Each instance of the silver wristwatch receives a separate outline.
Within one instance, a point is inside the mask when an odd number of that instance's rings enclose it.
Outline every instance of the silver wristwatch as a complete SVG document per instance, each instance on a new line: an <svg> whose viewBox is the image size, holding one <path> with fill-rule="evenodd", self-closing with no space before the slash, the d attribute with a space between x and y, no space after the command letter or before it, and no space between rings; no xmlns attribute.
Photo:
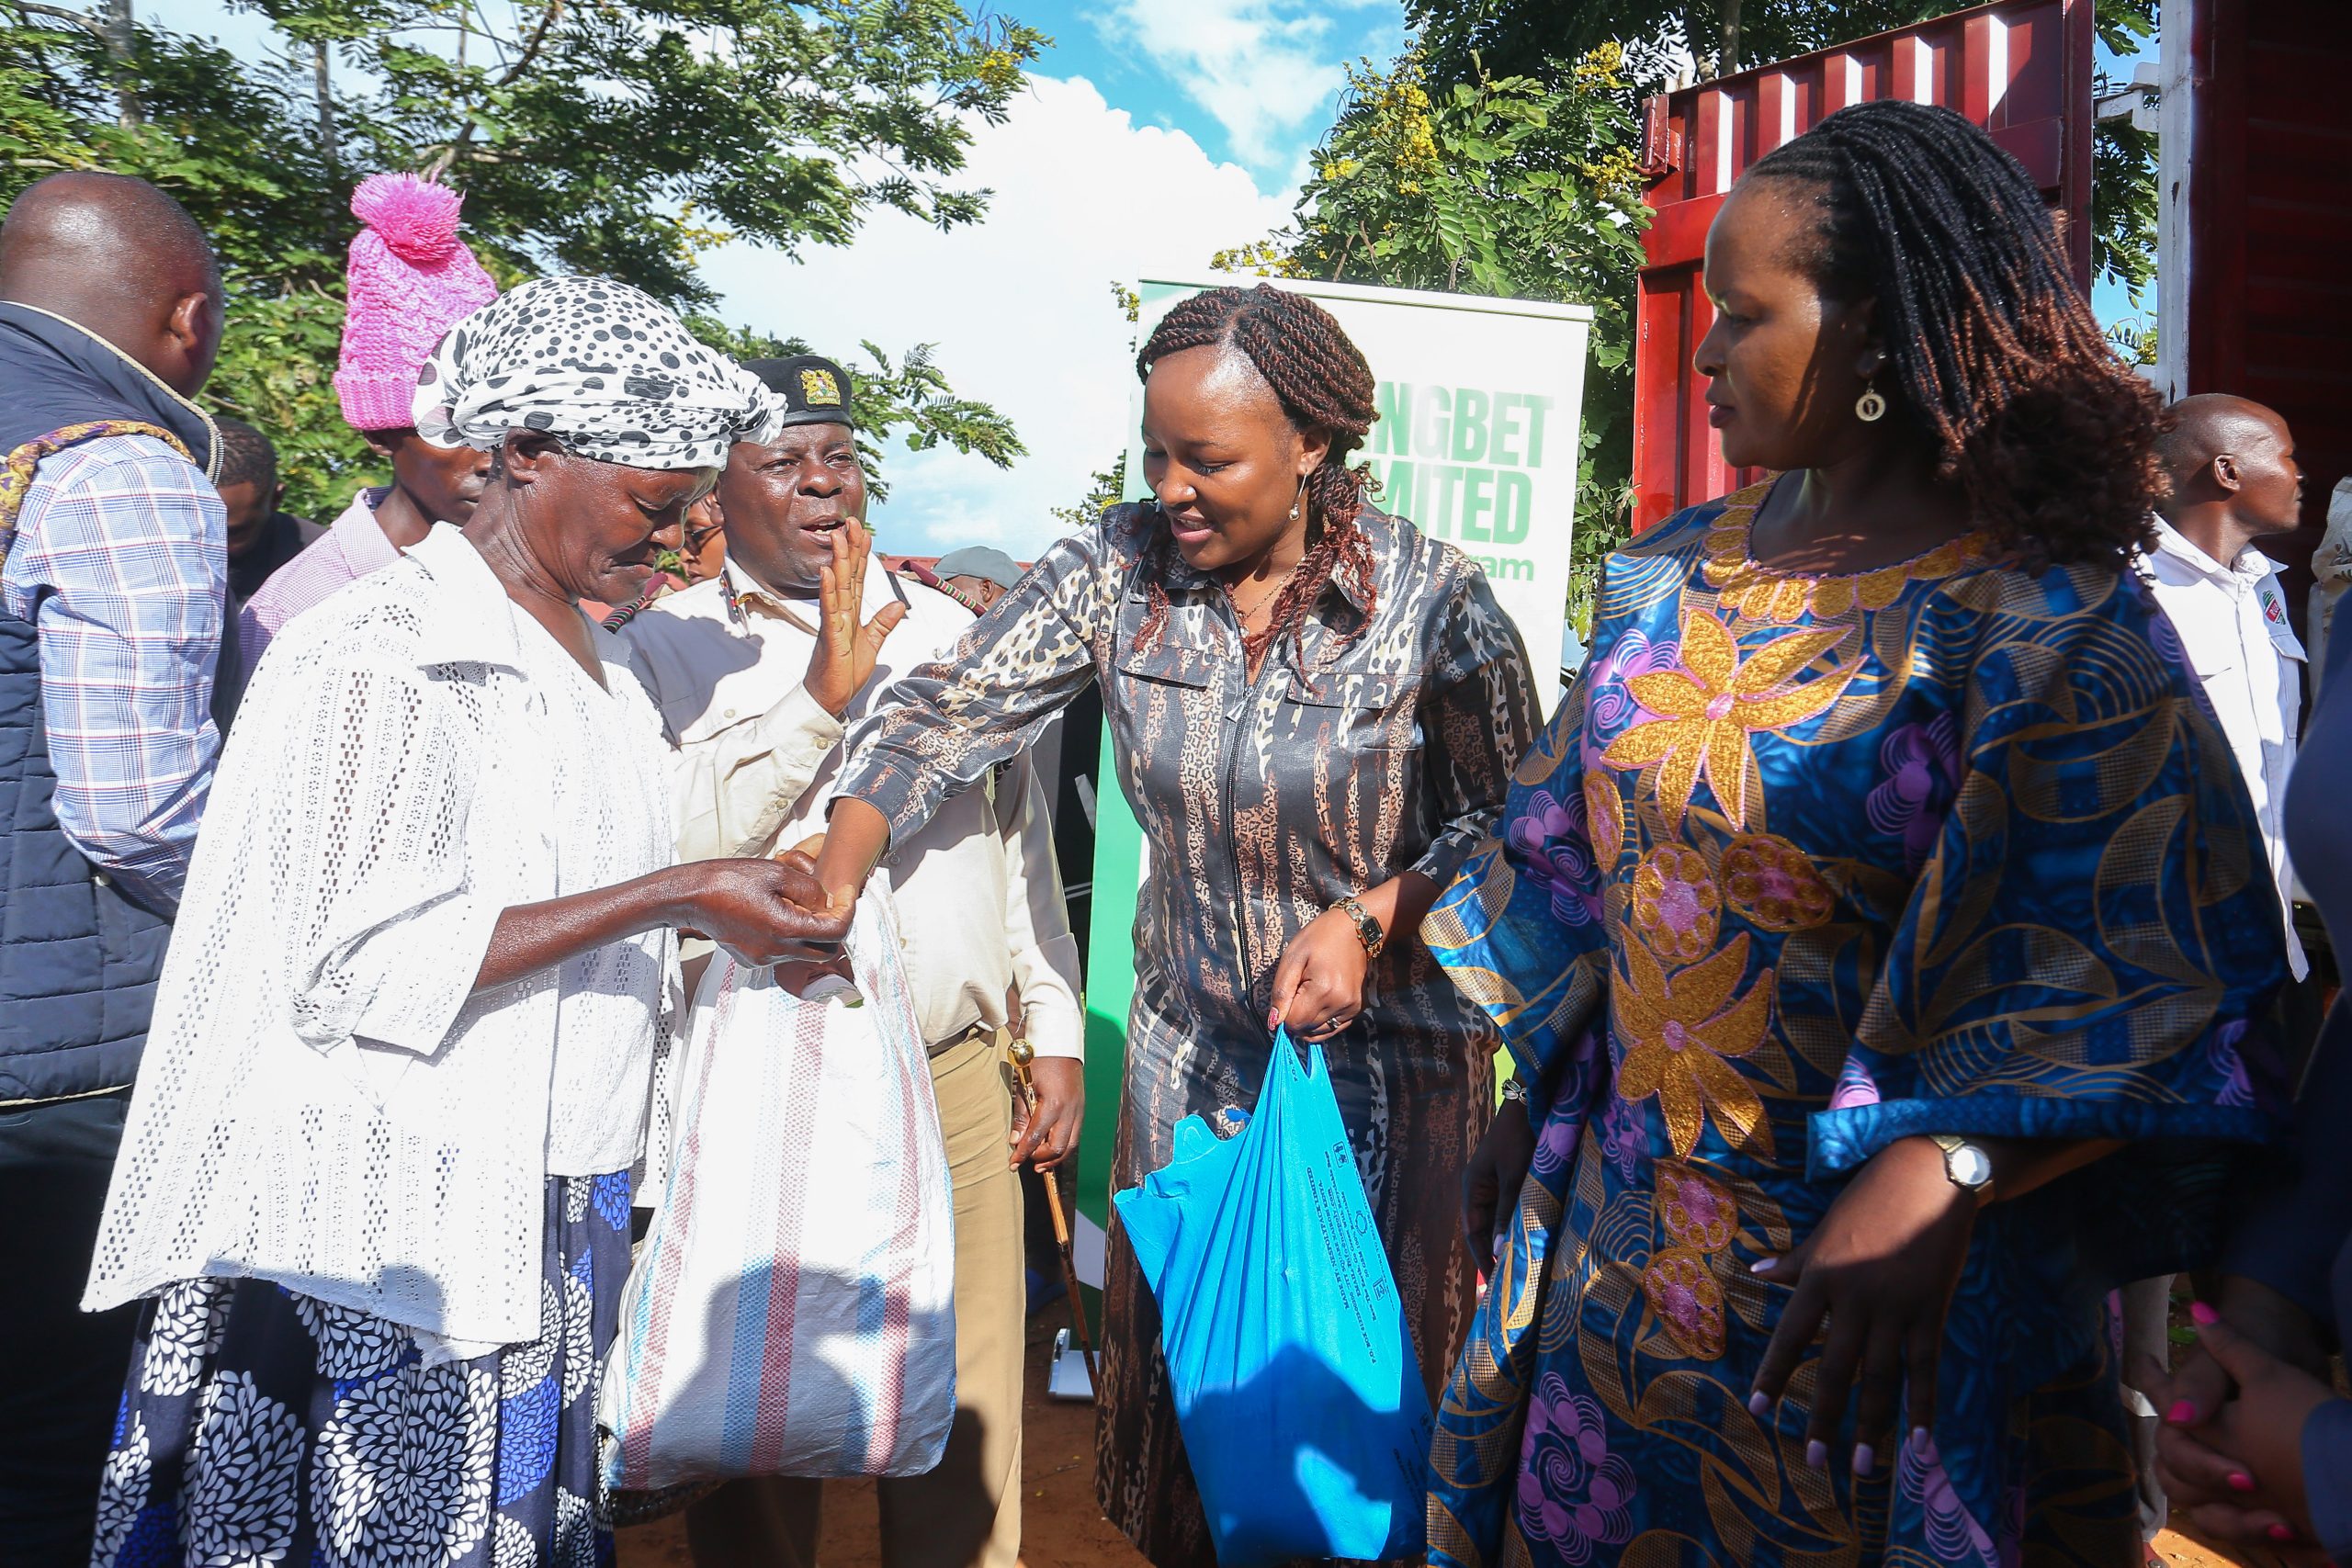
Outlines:
<svg viewBox="0 0 2352 1568"><path fill-rule="evenodd" d="M1954 1185L1985 1201L1992 1200L1993 1168L1990 1157L1983 1148L1956 1134L1935 1134L1931 1139L1942 1151L1947 1177Z"/></svg>

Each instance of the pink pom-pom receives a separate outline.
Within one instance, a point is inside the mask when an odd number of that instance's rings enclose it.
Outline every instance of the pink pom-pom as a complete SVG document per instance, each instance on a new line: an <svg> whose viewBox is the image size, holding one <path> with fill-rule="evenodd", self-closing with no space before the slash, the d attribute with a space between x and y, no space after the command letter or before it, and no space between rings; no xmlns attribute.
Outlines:
<svg viewBox="0 0 2352 1568"><path fill-rule="evenodd" d="M458 249L458 228L462 196L447 187L405 173L372 175L361 183L352 197L351 210L378 233L393 254L414 265L433 265L446 261Z"/></svg>

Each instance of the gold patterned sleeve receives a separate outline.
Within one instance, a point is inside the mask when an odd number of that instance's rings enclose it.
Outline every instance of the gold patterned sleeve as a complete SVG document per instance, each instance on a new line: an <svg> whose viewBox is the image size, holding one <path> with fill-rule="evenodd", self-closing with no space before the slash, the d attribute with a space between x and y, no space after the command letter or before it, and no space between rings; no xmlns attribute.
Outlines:
<svg viewBox="0 0 2352 1568"><path fill-rule="evenodd" d="M888 818L894 840L902 840L927 821L944 800L1029 746L1050 717L1095 679L1097 646L1109 637L1133 525L1116 507L1095 526L1059 541L960 640L952 658L917 667L896 683L891 703L860 722L847 737L845 765L833 798L860 798Z"/></svg>
<svg viewBox="0 0 2352 1568"><path fill-rule="evenodd" d="M1429 848L1412 867L1443 888L1500 819L1514 770L1541 726L1525 652L1515 628L1498 606L1482 573L1470 571L1450 597L1439 626L1437 655L1422 695L1423 776L1436 806L1440 827Z"/></svg>

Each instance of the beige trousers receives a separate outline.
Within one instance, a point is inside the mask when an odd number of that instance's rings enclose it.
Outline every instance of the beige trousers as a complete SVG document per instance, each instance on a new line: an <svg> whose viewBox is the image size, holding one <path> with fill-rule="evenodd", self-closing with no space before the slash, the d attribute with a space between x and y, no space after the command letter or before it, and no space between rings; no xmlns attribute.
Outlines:
<svg viewBox="0 0 2352 1568"><path fill-rule="evenodd" d="M969 1039L933 1055L931 1065L954 1191L957 1410L940 1466L925 1476L883 1479L877 1483L883 1562L888 1568L1014 1568L1019 1556L1025 1289L1023 1207L1018 1179L1008 1164L1012 1078L999 1041L992 1035ZM696 1568L816 1568L821 1517L821 1482L789 1478L761 1478L730 1483L687 1510L687 1540Z"/></svg>

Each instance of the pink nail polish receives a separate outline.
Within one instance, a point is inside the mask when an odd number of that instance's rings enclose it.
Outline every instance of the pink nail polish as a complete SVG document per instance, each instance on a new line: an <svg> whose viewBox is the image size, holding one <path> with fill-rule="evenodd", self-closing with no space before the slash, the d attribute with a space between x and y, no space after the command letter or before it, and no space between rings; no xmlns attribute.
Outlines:
<svg viewBox="0 0 2352 1568"><path fill-rule="evenodd" d="M2202 1302L2193 1302L2189 1310L2193 1320L2199 1325L2210 1325L2219 1320L2219 1314L2213 1308Z"/></svg>
<svg viewBox="0 0 2352 1568"><path fill-rule="evenodd" d="M2199 1414L2193 1402L2184 1399L2176 1403L2167 1413L2166 1419L2169 1423L2178 1426L2196 1425Z"/></svg>
<svg viewBox="0 0 2352 1568"><path fill-rule="evenodd" d="M1818 1471L1826 1470L1828 1456L1827 1444L1824 1441L1816 1439L1808 1442L1806 1452L1806 1462L1808 1466Z"/></svg>
<svg viewBox="0 0 2352 1568"><path fill-rule="evenodd" d="M2290 1542L2297 1539L2294 1530L2285 1523L2278 1523L2268 1527L2267 1533L2274 1541Z"/></svg>
<svg viewBox="0 0 2352 1568"><path fill-rule="evenodd" d="M2252 1493L2256 1488L2255 1483L2250 1474L2243 1472L2232 1472L2226 1478L2228 1485L2233 1490L2243 1493Z"/></svg>
<svg viewBox="0 0 2352 1568"><path fill-rule="evenodd" d="M1758 1391L1752 1393L1747 1406L1750 1414L1759 1418L1767 1416L1770 1410L1770 1401L1764 1393Z"/></svg>
<svg viewBox="0 0 2352 1568"><path fill-rule="evenodd" d="M1851 1461L1852 1473L1858 1477L1867 1477L1871 1473L1875 1463L1875 1455L1871 1445L1858 1443L1853 1451Z"/></svg>

